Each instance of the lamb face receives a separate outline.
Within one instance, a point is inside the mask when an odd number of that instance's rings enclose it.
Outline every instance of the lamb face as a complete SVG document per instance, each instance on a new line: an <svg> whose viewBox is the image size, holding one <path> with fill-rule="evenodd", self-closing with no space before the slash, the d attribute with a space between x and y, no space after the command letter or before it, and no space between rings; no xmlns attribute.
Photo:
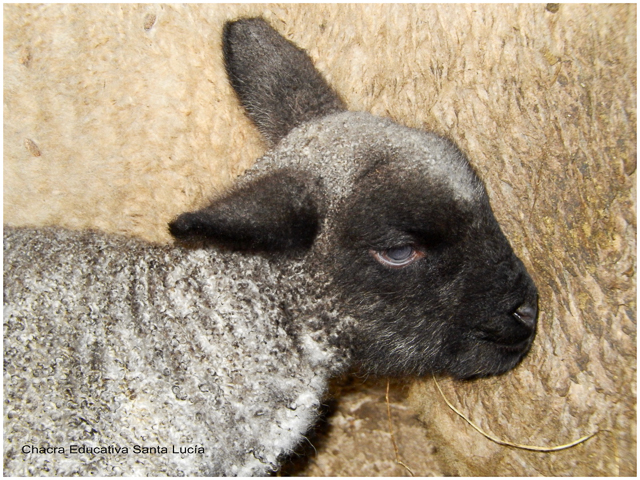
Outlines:
<svg viewBox="0 0 640 480"><path fill-rule="evenodd" d="M345 312L355 317L359 332L354 338L355 357L365 371L381 374L423 374L442 371L464 378L502 373L514 367L529 350L536 330L537 295L536 288L521 261L516 257L493 215L484 187L461 153L446 140L406 129L405 135L396 137L402 144L375 148L365 154L366 159L355 180L350 194L344 199L336 213L333 236L332 277L342 296ZM416 139L415 145L408 148L406 138Z"/></svg>
<svg viewBox="0 0 640 480"><path fill-rule="evenodd" d="M363 370L378 374L401 375L443 371L464 378L502 373L514 367L529 350L536 331L537 291L522 262L517 258L494 217L484 186L463 154L449 141L431 133L405 127L365 113L342 112L294 129L273 151L260 161L251 175L261 176L270 171L304 171L308 183L317 185L312 196L321 217L309 259L309 271L324 271L341 297L337 305L343 313L355 319L353 341L355 357Z"/></svg>

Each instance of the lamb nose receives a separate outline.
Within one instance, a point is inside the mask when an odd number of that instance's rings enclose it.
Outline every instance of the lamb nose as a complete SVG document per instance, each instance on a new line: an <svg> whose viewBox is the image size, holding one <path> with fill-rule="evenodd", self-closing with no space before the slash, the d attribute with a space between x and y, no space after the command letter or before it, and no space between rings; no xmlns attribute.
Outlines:
<svg viewBox="0 0 640 480"><path fill-rule="evenodd" d="M516 310L513 314L516 318L526 326L532 330L535 328L536 322L537 309L534 307L527 304L524 304L519 307Z"/></svg>

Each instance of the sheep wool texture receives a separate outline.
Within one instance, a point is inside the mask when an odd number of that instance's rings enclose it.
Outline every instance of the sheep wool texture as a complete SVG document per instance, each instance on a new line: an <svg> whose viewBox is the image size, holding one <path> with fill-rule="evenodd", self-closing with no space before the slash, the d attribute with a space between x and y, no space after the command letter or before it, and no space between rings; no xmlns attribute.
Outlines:
<svg viewBox="0 0 640 480"><path fill-rule="evenodd" d="M433 131L454 140L483 179L497 219L539 289L538 333L529 356L514 370L499 377L468 382L440 381L448 398L482 428L497 436L520 444L558 445L596 431L601 433L577 447L548 455L498 446L478 434L445 406L430 378L409 381L409 399L401 408L412 408L422 421L403 437L405 424L394 424L400 457L418 475L592 476L637 476L636 407L636 307L637 7L632 4L431 5L421 4L116 5L4 4L4 172L3 209L5 225L91 229L165 244L171 239L165 225L180 213L202 206L225 190L264 153L265 143L241 109L224 72L221 36L224 22L241 17L262 16L282 34L305 50L350 110L370 112L408 126ZM338 405L333 429L317 445L318 455L295 473L321 476L403 475L387 432L386 408L378 418L357 407ZM187 394L213 403L218 386L211 378L206 385L184 382ZM373 393L356 405L383 404L384 390ZM21 323L5 320L5 335L20 335ZM193 467L193 457L173 459L176 470ZM170 440L178 445L202 445L196 437ZM134 422L120 435L135 435L141 424ZM15 434L27 443L32 424ZM180 404L181 389L165 400ZM32 406L53 411L54 401ZM34 370L36 380L56 374ZM114 373L127 374L126 365L113 366ZM133 349L123 353L133 361L140 361ZM5 437L7 421L13 414L5 402ZM152 415L157 411L145 404L139 409ZM150 431L144 438L158 438L160 431ZM130 248L137 248L135 240L122 240ZM71 428L90 436L81 424Z"/></svg>
<svg viewBox="0 0 640 480"><path fill-rule="evenodd" d="M15 475L63 475L262 475L278 469L278 456L291 450L315 420L329 374L340 369L345 357L332 343L331 312L311 291L308 280L296 273L295 263L288 272L276 269L259 257L149 245L141 241L91 232L80 233L50 228L41 230L36 238L24 229L5 230L5 345L11 345L5 352L5 471ZM283 316L282 305L293 303L298 309ZM24 269L24 258L33 260L29 269ZM21 264L19 278L11 271ZM31 285L26 295L22 284Z"/></svg>

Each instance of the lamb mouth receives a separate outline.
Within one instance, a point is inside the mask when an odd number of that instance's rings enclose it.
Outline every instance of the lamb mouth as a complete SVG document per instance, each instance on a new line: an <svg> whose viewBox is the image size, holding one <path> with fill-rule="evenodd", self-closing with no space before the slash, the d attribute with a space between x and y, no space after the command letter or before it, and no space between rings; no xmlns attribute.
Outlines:
<svg viewBox="0 0 640 480"><path fill-rule="evenodd" d="M503 343L495 341L489 340L487 341L499 350L511 354L522 354L526 353L529 349L532 343L532 338L527 339L516 343Z"/></svg>

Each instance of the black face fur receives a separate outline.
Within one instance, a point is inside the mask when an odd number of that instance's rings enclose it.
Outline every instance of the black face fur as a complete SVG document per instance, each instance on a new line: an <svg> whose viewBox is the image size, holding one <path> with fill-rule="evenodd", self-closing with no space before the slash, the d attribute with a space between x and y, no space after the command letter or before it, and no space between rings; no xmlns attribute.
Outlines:
<svg viewBox="0 0 640 480"><path fill-rule="evenodd" d="M488 200L470 204L453 200L454 192L436 182L428 185L421 176L399 175L393 164L377 168L358 180L355 191L339 212L338 253L335 260L334 275L350 314L363 326L355 345L356 356L363 370L387 375L410 374L420 375L443 371L462 378L468 378L502 373L514 367L529 349L535 333L536 289L521 261L516 257L494 218ZM403 268L391 268L378 262L371 253L404 245L413 245L425 255ZM481 189L482 183L469 168Z"/></svg>
<svg viewBox="0 0 640 480"><path fill-rule="evenodd" d="M223 46L229 79L245 109L273 148L270 154L273 169L240 182L239 186L198 212L185 213L170 224L170 232L180 240L203 239L214 245L246 251L278 252L280 261L286 261L285 251L307 252L309 270L324 270L340 298L338 311L357 320L350 340L356 361L364 372L394 375L422 375L432 372L444 372L463 378L500 374L514 367L528 352L536 332L537 290L522 263L515 255L495 219L483 185L457 147L431 134L403 131L373 117L363 123L377 129L370 137L377 139L385 136L384 125L395 132L386 137L401 145L390 149L374 145L359 154L357 173L331 182L331 154L322 155L325 165L291 166L291 148L303 151L315 142L319 152L329 151L349 136L330 122L339 114L344 121L363 122L361 114L342 113L344 104L315 69L306 54L276 32L261 19L245 19L225 25ZM415 252L408 263L400 266L383 260L404 250ZM324 133L305 138L296 127L315 121ZM357 144L363 135L350 133ZM324 248L315 248L321 237Z"/></svg>

